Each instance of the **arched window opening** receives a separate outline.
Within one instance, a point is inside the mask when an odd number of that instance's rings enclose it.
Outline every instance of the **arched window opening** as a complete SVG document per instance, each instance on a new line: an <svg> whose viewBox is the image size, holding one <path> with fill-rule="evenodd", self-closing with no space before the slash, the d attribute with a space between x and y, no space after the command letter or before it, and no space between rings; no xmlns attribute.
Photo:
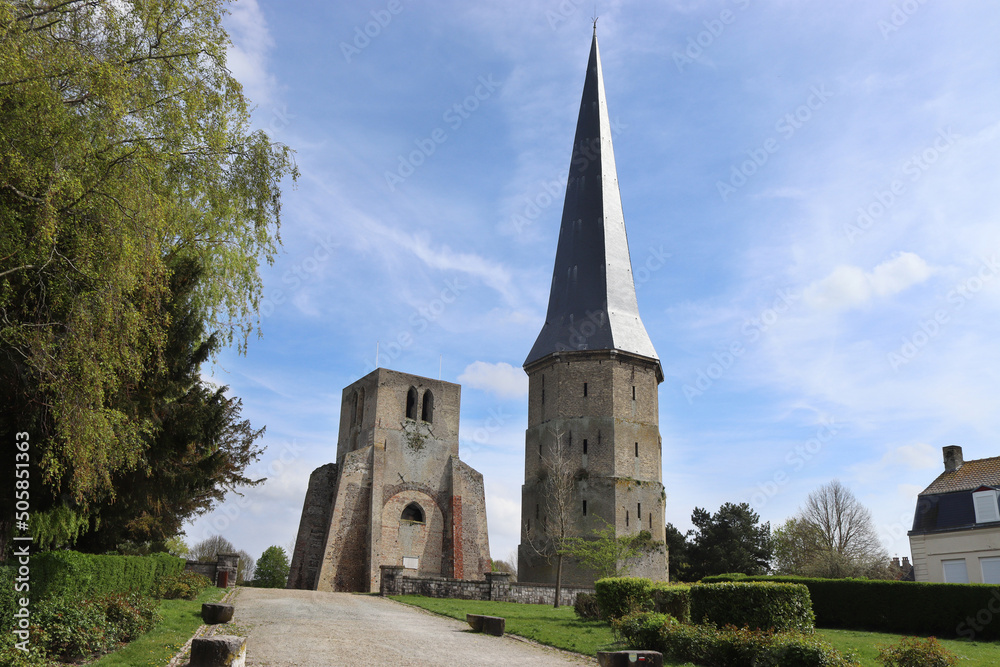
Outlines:
<svg viewBox="0 0 1000 667"><path fill-rule="evenodd" d="M356 423L359 425L363 424L365 396L365 389L362 387L356 397L357 402L356 405Z"/></svg>
<svg viewBox="0 0 1000 667"><path fill-rule="evenodd" d="M356 422L357 411L358 401L358 396L357 392L353 392L352 397L350 419L350 425L353 426Z"/></svg>
<svg viewBox="0 0 1000 667"><path fill-rule="evenodd" d="M417 416L417 410L418 398L416 389L411 386L407 394L406 405L406 418L416 420Z"/></svg>
<svg viewBox="0 0 1000 667"><path fill-rule="evenodd" d="M424 512L420 506L420 505L415 502L410 502L403 510L401 517L401 521L407 521L415 523L425 523L425 517Z"/></svg>
<svg viewBox="0 0 1000 667"><path fill-rule="evenodd" d="M430 423L433 423L434 400L432 392L429 390L425 392L423 398L421 416L422 421Z"/></svg>

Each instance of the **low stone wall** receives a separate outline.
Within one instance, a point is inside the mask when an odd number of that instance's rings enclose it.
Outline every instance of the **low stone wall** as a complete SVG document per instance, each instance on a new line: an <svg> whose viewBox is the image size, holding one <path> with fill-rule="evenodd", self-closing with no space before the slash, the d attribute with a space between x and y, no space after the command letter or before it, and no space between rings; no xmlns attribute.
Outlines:
<svg viewBox="0 0 1000 667"><path fill-rule="evenodd" d="M381 566L380 595L421 595L429 597L496 601L520 603L553 605L555 601L555 585L511 582L509 573L487 572L485 581L456 579L441 577L416 577L405 575L402 566ZM560 605L572 606L579 593L594 593L594 588L572 587L564 586L561 591Z"/></svg>
<svg viewBox="0 0 1000 667"><path fill-rule="evenodd" d="M219 553L217 562L204 562L187 560L184 570L191 571L207 576L213 585L219 585L219 573L223 571L228 572L228 587L233 587L236 585L238 554L227 554Z"/></svg>

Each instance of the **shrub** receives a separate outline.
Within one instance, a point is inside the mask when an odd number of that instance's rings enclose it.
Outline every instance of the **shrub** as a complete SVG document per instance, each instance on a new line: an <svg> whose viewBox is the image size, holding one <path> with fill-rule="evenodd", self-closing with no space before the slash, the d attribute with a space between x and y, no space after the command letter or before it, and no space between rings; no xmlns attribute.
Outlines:
<svg viewBox="0 0 1000 667"><path fill-rule="evenodd" d="M1000 639L1000 614L992 614L988 623L980 623L976 615L995 606L1000 596L996 586L983 584L955 584L853 579L829 579L783 576L779 577L742 577L737 580L745 582L762 581L800 583L808 587L818 627L846 628L879 632L928 636L963 637L980 641ZM731 574L703 578L703 582L734 579Z"/></svg>
<svg viewBox="0 0 1000 667"><path fill-rule="evenodd" d="M609 620L620 618L634 611L652 611L652 583L649 579L632 577L612 577L598 580L595 584L595 593L602 618Z"/></svg>
<svg viewBox="0 0 1000 667"><path fill-rule="evenodd" d="M159 580L151 592L154 597L161 599L182 599L193 600L211 584L209 577L187 570L176 574L165 577Z"/></svg>
<svg viewBox="0 0 1000 667"><path fill-rule="evenodd" d="M114 592L130 592L149 593L158 579L182 571L185 560L165 554L156 554L149 556L130 556L86 554L70 551L53 551L33 555L31 560L32 590L34 599L63 596L68 594L86 596Z"/></svg>
<svg viewBox="0 0 1000 667"><path fill-rule="evenodd" d="M651 591L653 607L653 611L669 614L678 620L686 623L691 621L690 608L690 586L674 584L663 582L652 583Z"/></svg>
<svg viewBox="0 0 1000 667"><path fill-rule="evenodd" d="M797 632L775 632L729 627L718 629L712 626L682 624L665 614L638 612L612 622L616 633L628 647L638 649L657 650L663 654L665 662L690 662L711 667L739 667L743 666L766 667L859 667L859 663L851 656L844 656L831 646L814 635Z"/></svg>
<svg viewBox="0 0 1000 667"><path fill-rule="evenodd" d="M788 630L811 631L814 627L815 621L808 589L802 584L773 583L720 583L693 585L690 591L691 618L696 624L711 623L720 626L748 627L754 629L783 631Z"/></svg>
<svg viewBox="0 0 1000 667"><path fill-rule="evenodd" d="M107 631L105 614L101 606L92 601L68 596L60 596L44 600L36 605L33 616L41 635L39 639L43 642L49 654L65 662L77 660L108 649L115 644L114 639Z"/></svg>
<svg viewBox="0 0 1000 667"><path fill-rule="evenodd" d="M110 633L116 643L127 643L137 638L154 627L161 618L156 601L149 597L133 593L129 594L115 593L103 597L97 602L104 612Z"/></svg>
<svg viewBox="0 0 1000 667"><path fill-rule="evenodd" d="M600 619L600 609L597 603L596 595L582 592L577 594L574 604L574 611L579 618L587 620L595 620Z"/></svg>
<svg viewBox="0 0 1000 667"><path fill-rule="evenodd" d="M15 567L11 566L0 566L0 631L5 632L14 627L14 614L16 610L16 598L19 596L15 594Z"/></svg>
<svg viewBox="0 0 1000 667"><path fill-rule="evenodd" d="M626 643L631 648L648 650L660 644L664 630L677 625L677 621L667 614L652 612L633 612L611 622L612 629L619 642Z"/></svg>
<svg viewBox="0 0 1000 667"><path fill-rule="evenodd" d="M44 651L38 643L32 642L28 644L28 651L22 651L14 645L20 640L10 632L4 632L0 637L0 665L7 667L48 667L51 663L46 656Z"/></svg>
<svg viewBox="0 0 1000 667"><path fill-rule="evenodd" d="M880 646L878 650L878 661L886 667L951 667L957 664L958 660L956 656L940 645L936 638L932 637L923 640L913 637L903 637L897 645L891 646Z"/></svg>

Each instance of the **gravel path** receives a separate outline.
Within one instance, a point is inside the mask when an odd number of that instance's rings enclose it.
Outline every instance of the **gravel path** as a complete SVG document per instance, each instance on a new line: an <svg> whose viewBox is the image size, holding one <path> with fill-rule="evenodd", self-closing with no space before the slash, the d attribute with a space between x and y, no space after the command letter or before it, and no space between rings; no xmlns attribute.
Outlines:
<svg viewBox="0 0 1000 667"><path fill-rule="evenodd" d="M559 665L596 665L596 660L506 636L501 638L472 633L467 624L435 615L379 597L295 590L243 588L234 600L235 612L232 624L247 634L247 665L261 667L339 667L351 665L422 666L471 666L524 667Z"/></svg>

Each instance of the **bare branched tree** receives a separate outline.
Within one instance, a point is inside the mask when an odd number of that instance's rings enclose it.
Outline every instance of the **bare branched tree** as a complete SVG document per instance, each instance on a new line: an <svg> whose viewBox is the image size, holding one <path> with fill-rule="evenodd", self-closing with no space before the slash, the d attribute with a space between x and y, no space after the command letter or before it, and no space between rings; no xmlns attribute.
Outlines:
<svg viewBox="0 0 1000 667"><path fill-rule="evenodd" d="M567 539L574 535L573 529L572 512L575 507L573 497L576 482L575 477L576 472L568 456L568 447L561 431L555 431L548 453L541 456L540 480L539 487L544 505L544 515L539 518L538 525L540 535L533 539L528 530L527 542L534 551L548 560L555 559L556 565L556 576L555 607L560 607L564 551Z"/></svg>
<svg viewBox="0 0 1000 667"><path fill-rule="evenodd" d="M839 578L853 576L880 577L888 561L888 555L878 537L870 511L837 479L811 493L797 516L787 522L775 532L778 568L789 573Z"/></svg>

